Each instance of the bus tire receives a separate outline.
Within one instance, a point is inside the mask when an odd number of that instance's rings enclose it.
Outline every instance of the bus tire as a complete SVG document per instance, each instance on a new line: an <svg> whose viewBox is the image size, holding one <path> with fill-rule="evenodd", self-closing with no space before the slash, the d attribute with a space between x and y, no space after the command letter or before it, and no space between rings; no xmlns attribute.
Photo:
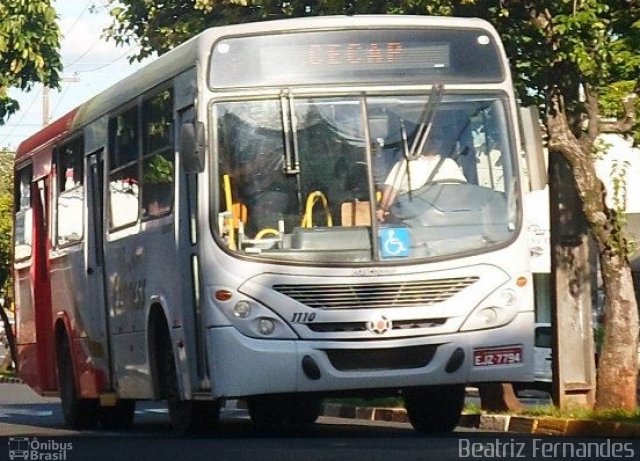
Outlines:
<svg viewBox="0 0 640 461"><path fill-rule="evenodd" d="M97 427L99 409L97 400L93 399L85 399L79 398L75 382L73 364L68 337L63 333L59 340L57 350L57 369L59 390L65 425L75 429L92 429Z"/></svg>
<svg viewBox="0 0 640 461"><path fill-rule="evenodd" d="M248 411L253 423L258 427L264 429L281 429L290 426L294 427L314 424L321 412L322 408L322 400L315 397L300 396L283 394L279 395L264 395L252 396L247 399Z"/></svg>
<svg viewBox="0 0 640 461"><path fill-rule="evenodd" d="M115 406L111 407L100 407L100 423L102 428L110 430L116 430L127 429L131 427L133 423L135 412L135 400L122 400L118 400Z"/></svg>
<svg viewBox="0 0 640 461"><path fill-rule="evenodd" d="M427 434L440 433L447 433L453 431L457 425L464 405L465 395L465 385L451 385L429 386L412 388L408 388L403 391L403 397L409 420L416 431Z"/></svg>
<svg viewBox="0 0 640 461"><path fill-rule="evenodd" d="M178 376L173 352L169 338L169 334L167 332L161 356L163 361L163 370L167 385L166 393L168 410L170 422L174 432L181 434L201 433L213 430L217 425L220 413L220 400L182 400L180 396Z"/></svg>
<svg viewBox="0 0 640 461"><path fill-rule="evenodd" d="M315 423L322 411L322 399L314 397L308 397L298 396L294 398L292 407L288 417L288 422L293 425L311 425Z"/></svg>

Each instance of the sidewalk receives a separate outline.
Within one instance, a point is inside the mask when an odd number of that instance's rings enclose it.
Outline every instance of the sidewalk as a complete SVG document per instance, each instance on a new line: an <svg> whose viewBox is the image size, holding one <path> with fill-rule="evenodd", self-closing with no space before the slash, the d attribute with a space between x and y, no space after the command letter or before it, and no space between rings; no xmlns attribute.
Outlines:
<svg viewBox="0 0 640 461"><path fill-rule="evenodd" d="M640 424L626 423L607 421L585 420L562 418L482 414L463 414L460 419L459 426L469 428L474 428L482 431L544 435L594 437L640 437ZM357 407L335 404L324 404L323 416L357 419L362 419L372 421L385 421L409 423L405 408L391 408Z"/></svg>

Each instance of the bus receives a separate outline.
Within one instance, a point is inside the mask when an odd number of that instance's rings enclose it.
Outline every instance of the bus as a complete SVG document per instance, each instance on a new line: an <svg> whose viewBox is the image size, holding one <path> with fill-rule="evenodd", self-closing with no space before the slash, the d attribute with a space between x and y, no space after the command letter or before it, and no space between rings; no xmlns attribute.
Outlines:
<svg viewBox="0 0 640 461"><path fill-rule="evenodd" d="M215 423L225 399L246 399L249 414L256 425L277 426L311 423L319 416L323 397L400 395L416 431L451 431L458 421L468 383L528 381L532 380L534 315L528 241L523 222L523 195L532 179L538 156L522 154L526 143L505 53L495 29L480 19L389 15L301 18L209 28L35 133L18 147L15 168L15 285L19 374L37 393L60 396L66 424L76 427L125 427L131 424L137 400L167 400L170 423L179 432L194 431ZM425 155L435 142L439 155ZM441 172L458 169L456 178Z"/></svg>

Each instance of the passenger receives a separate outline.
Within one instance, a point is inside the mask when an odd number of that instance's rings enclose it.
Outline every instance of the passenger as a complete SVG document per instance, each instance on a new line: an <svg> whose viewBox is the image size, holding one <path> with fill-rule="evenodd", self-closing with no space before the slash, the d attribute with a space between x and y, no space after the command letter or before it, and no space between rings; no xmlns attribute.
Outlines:
<svg viewBox="0 0 640 461"><path fill-rule="evenodd" d="M444 144L442 136L435 134L429 138L422 155L412 160L401 159L393 166L384 183L381 197L376 213L377 218L380 222L384 222L389 214L389 209L393 204L398 194L404 194L416 190L433 181L444 182L466 182L466 178L457 164L453 159L441 156Z"/></svg>

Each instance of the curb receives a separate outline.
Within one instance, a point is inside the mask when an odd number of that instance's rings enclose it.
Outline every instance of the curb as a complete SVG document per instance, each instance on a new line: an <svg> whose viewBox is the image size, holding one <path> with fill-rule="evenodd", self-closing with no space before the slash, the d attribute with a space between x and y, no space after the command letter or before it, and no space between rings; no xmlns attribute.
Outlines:
<svg viewBox="0 0 640 461"><path fill-rule="evenodd" d="M323 407L322 416L373 421L381 421L405 423L409 421L405 408L359 407L347 405L327 403Z"/></svg>
<svg viewBox="0 0 640 461"><path fill-rule="evenodd" d="M569 418L536 417L504 415L490 415L463 415L460 421L459 426L497 432L502 432L551 436L607 437L640 437L640 424L606 421L569 419ZM476 416L475 421L470 417Z"/></svg>
<svg viewBox="0 0 640 461"><path fill-rule="evenodd" d="M466 414L462 413L458 426L486 431L551 436L606 437L640 437L640 424L606 421L569 419L569 418L534 417L514 415L484 414ZM403 423L410 423L405 408L356 407L347 405L326 403L323 408L322 416L342 418Z"/></svg>

